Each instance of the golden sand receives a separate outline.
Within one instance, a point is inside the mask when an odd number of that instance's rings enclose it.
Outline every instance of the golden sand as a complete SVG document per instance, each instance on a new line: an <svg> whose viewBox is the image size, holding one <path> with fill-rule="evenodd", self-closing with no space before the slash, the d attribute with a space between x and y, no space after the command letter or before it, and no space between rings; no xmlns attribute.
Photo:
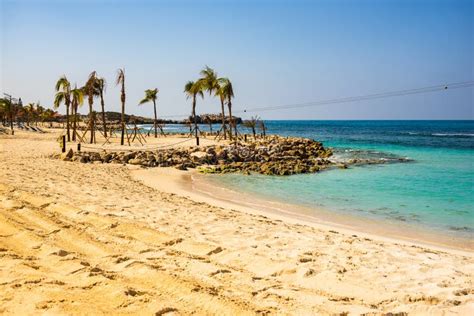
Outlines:
<svg viewBox="0 0 474 316"><path fill-rule="evenodd" d="M278 218L258 212L245 212L228 205L217 205L169 187L170 181L149 183L133 168L117 164L82 164L50 159L47 155L58 151L57 133L42 134L17 132L15 137L0 135L0 314L152 314L161 315L212 314L221 315L260 314L330 314L347 312L351 314L401 312L412 314L451 314L466 315L474 313L474 260L472 252L449 251L355 234L332 228L316 227ZM171 142L171 137L162 142Z"/></svg>

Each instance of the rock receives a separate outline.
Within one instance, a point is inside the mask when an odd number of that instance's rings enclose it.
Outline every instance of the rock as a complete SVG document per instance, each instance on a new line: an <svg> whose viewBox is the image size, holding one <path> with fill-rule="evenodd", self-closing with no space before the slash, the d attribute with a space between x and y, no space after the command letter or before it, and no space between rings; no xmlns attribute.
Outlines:
<svg viewBox="0 0 474 316"><path fill-rule="evenodd" d="M61 153L60 158L62 160L67 161L71 160L72 156L73 158L74 153L72 149L68 149L70 150L64 153Z"/></svg>
<svg viewBox="0 0 474 316"><path fill-rule="evenodd" d="M141 159L136 158L128 160L128 164L137 165L141 165L143 164L143 160Z"/></svg>
<svg viewBox="0 0 474 316"><path fill-rule="evenodd" d="M190 157L194 160L199 160L204 158L208 155L207 154L206 152L197 151L199 152L194 152L190 154Z"/></svg>
<svg viewBox="0 0 474 316"><path fill-rule="evenodd" d="M336 163L326 159L332 155L332 151L323 147L321 143L308 139L289 137L269 136L263 139L251 142L223 145L186 148L170 148L151 151L144 151L109 153L105 151L100 153L92 152L81 152L71 156L73 161L100 163L117 163L137 165L152 167L174 167L179 170L185 170L198 167L201 172L220 173L240 172L247 174L254 172L267 175L287 175L312 172L316 172ZM71 159L63 155L58 158Z"/></svg>
<svg viewBox="0 0 474 316"><path fill-rule="evenodd" d="M112 158L112 154L108 153L105 153L101 155L101 159L104 163L108 163Z"/></svg>
<svg viewBox="0 0 474 316"><path fill-rule="evenodd" d="M180 164L175 167L176 169L186 171L187 169L187 168L184 164Z"/></svg>
<svg viewBox="0 0 474 316"><path fill-rule="evenodd" d="M123 155L121 160L124 162L128 162L130 159L134 159L136 155L136 152L130 152L132 153L128 153Z"/></svg>

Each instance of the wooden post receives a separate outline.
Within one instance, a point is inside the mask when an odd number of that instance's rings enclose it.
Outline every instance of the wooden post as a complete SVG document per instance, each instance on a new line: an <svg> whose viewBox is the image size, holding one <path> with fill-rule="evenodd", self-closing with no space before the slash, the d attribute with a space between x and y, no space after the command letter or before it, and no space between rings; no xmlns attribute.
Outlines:
<svg viewBox="0 0 474 316"><path fill-rule="evenodd" d="M62 137L62 152L65 153L66 151L66 137L64 134Z"/></svg>
<svg viewBox="0 0 474 316"><path fill-rule="evenodd" d="M77 146L77 151L80 152L81 150L81 143L78 143Z"/></svg>
<svg viewBox="0 0 474 316"><path fill-rule="evenodd" d="M247 141L247 134L244 134L244 139L246 143Z"/></svg>
<svg viewBox="0 0 474 316"><path fill-rule="evenodd" d="M197 135L196 140L196 145L199 146L200 142L199 143L199 138Z"/></svg>

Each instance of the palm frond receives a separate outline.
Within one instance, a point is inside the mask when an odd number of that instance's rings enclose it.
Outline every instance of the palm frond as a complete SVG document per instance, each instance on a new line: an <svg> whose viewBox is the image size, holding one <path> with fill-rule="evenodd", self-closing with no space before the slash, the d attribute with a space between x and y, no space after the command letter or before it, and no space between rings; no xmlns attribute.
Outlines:
<svg viewBox="0 0 474 316"><path fill-rule="evenodd" d="M70 88L70 84L65 75L61 76L56 83L55 89L56 91L65 90L69 90Z"/></svg>
<svg viewBox="0 0 474 316"><path fill-rule="evenodd" d="M125 76L125 70L122 68L121 68L117 70L116 83L116 85L118 85L124 82Z"/></svg>
<svg viewBox="0 0 474 316"><path fill-rule="evenodd" d="M54 101L53 106L55 109L59 108L60 105L65 101L66 97L65 93L63 92L58 92L55 96L55 97Z"/></svg>

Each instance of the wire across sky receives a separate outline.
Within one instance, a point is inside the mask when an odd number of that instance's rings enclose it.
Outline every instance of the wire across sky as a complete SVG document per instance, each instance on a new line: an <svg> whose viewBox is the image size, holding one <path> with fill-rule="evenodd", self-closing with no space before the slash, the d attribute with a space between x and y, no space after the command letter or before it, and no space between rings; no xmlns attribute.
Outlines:
<svg viewBox="0 0 474 316"><path fill-rule="evenodd" d="M474 87L474 81L462 81L464 82L449 83L410 89L383 92L377 93L346 97L323 100L301 103L279 105L273 106L255 107L239 109L239 108L234 109L233 113L248 113L283 110L290 109L307 107L324 106L332 104L336 104L356 102L378 99L397 97L405 96L409 95L430 93L448 90ZM162 116L162 118L167 118L188 117L190 114L178 114L176 115L172 115Z"/></svg>

